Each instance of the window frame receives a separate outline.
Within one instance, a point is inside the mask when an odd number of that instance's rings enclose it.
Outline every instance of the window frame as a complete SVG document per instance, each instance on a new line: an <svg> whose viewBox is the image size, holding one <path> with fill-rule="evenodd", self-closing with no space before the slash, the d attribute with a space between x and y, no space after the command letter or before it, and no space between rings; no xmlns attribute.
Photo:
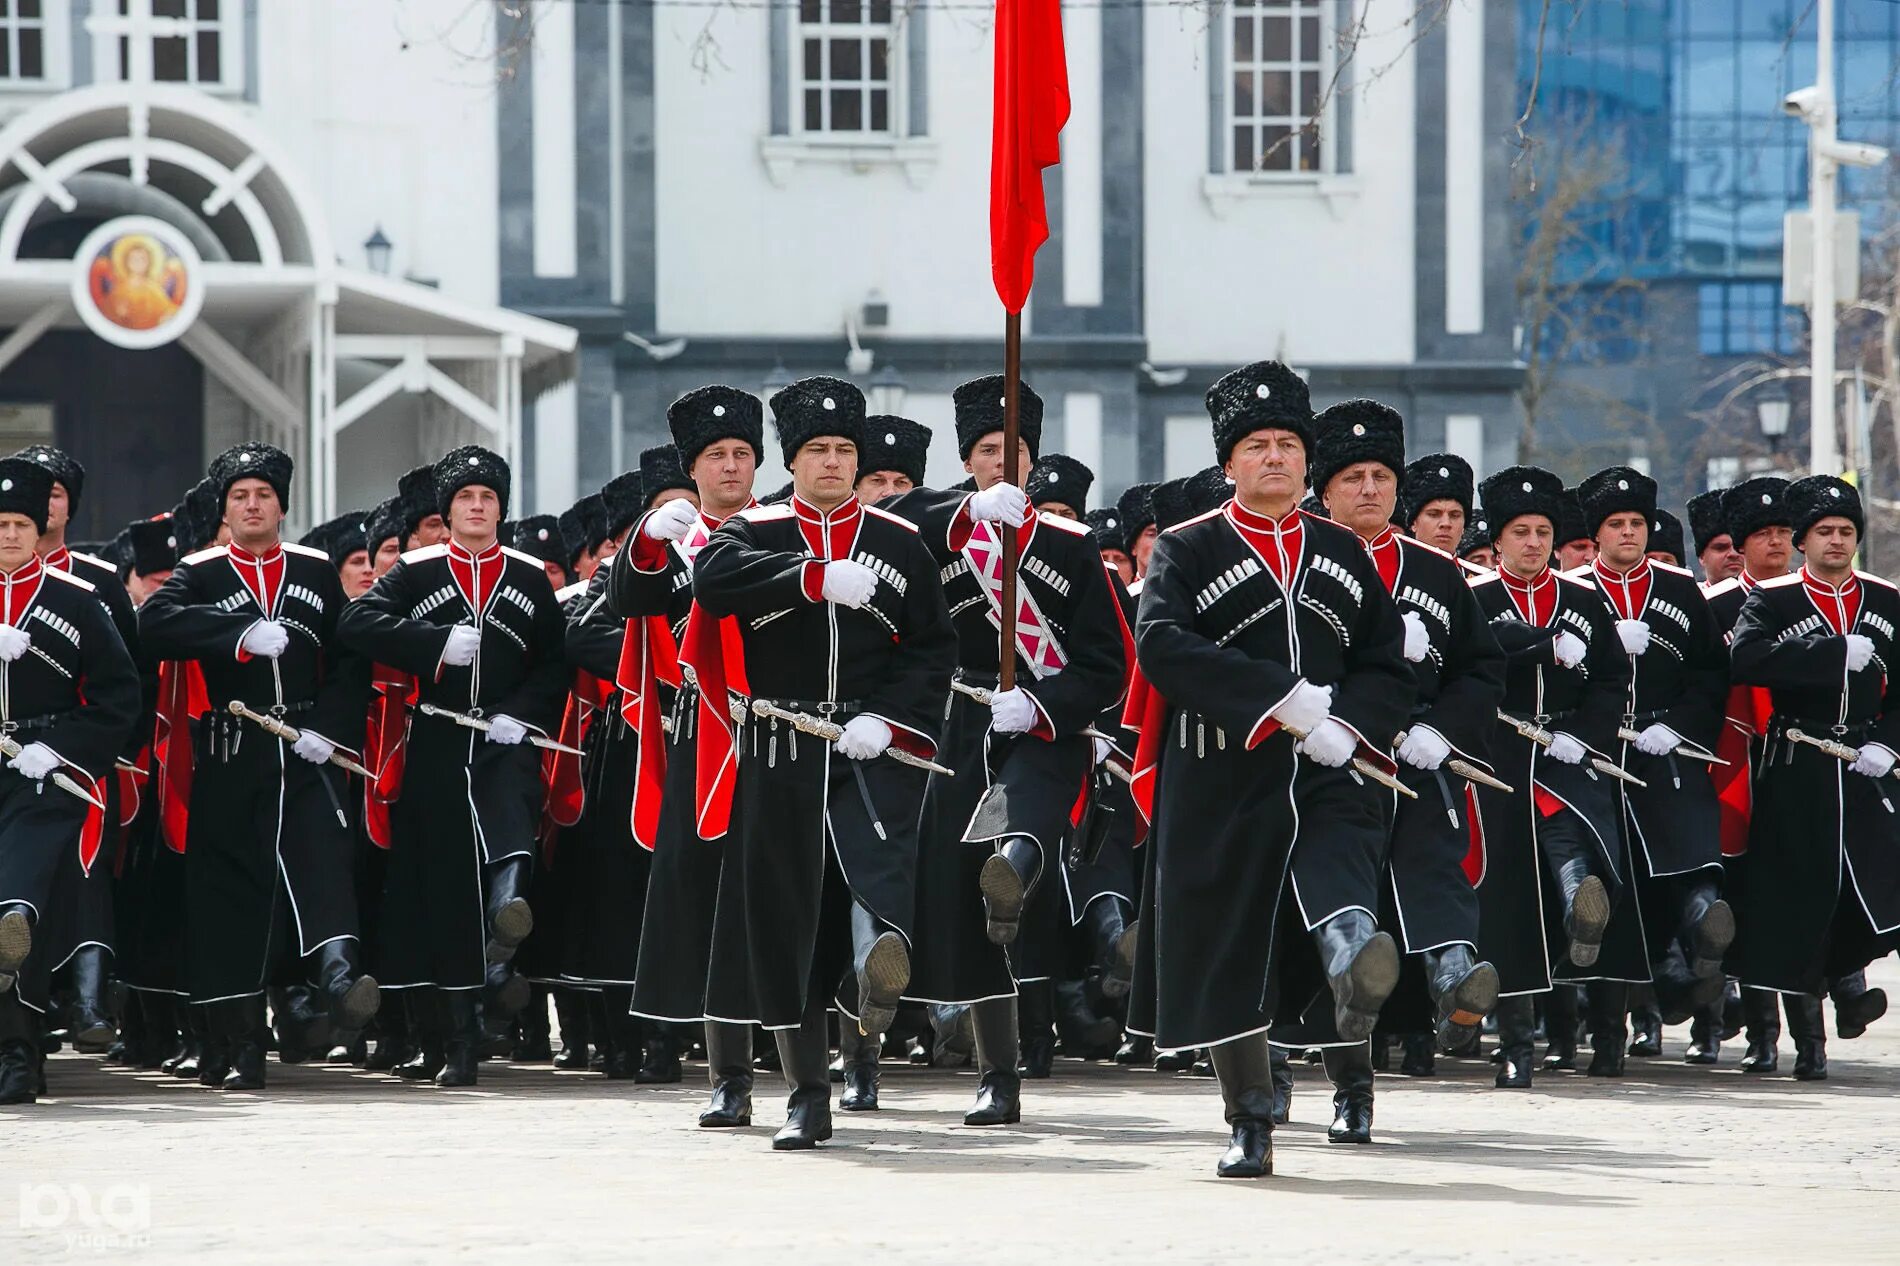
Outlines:
<svg viewBox="0 0 1900 1266"><path fill-rule="evenodd" d="M71 86L71 67L70 44L71 20L69 0L41 0L41 15L36 19L23 19L17 14L18 0L14 0L7 15L0 18L0 41L7 42L10 67L17 67L17 41L14 34L22 21L30 21L41 31L42 76L32 79L22 78L16 72L0 76L0 95L63 91Z"/></svg>
<svg viewBox="0 0 1900 1266"><path fill-rule="evenodd" d="M1311 183L1338 175L1338 86L1336 4L1326 0L1231 0L1220 8L1222 19L1219 34L1221 156L1218 174L1255 184ZM1289 53L1302 52L1298 30L1308 7L1318 22L1320 113L1303 118L1296 109L1285 115L1265 115L1257 108L1249 118L1255 131L1256 165L1263 149L1258 142L1261 130L1283 119L1295 138L1316 121L1319 130L1318 165L1310 169L1290 165L1287 169L1239 168L1234 161L1234 135L1241 122L1235 111L1236 26L1243 16L1255 26L1255 55L1245 65L1262 76L1271 68L1284 68L1290 77L1291 106L1299 103L1299 79L1309 64L1291 56L1286 62L1267 61L1259 41L1264 10L1284 8L1289 25ZM1329 97L1328 84L1336 88Z"/></svg>
<svg viewBox="0 0 1900 1266"><path fill-rule="evenodd" d="M198 32L215 28L219 39L220 76L216 81L202 79L166 80L153 76L153 84L194 88L215 95L243 96L247 90L245 61L247 51L244 0L218 0L219 16L213 20L195 17L199 0L186 0L192 16L187 18ZM104 33L94 37L93 54L96 80L103 82L124 82L126 69L121 57L120 42L131 37L115 33ZM95 7L107 9L109 16L120 16L118 0L94 0ZM188 64L196 58L193 36L186 36Z"/></svg>
<svg viewBox="0 0 1900 1266"><path fill-rule="evenodd" d="M786 83L788 136L801 144L859 149L869 146L894 146L910 138L907 30L918 15L909 11L903 0L888 0L890 16L884 23L868 21L873 0L857 0L863 20L852 23L832 23L829 12L832 0L816 0L821 20L808 24L801 4L790 12ZM827 128L811 129L805 125L805 94L815 83L822 94L821 111L828 119L834 82L830 77L829 48L825 52L824 75L814 82L806 77L805 47L808 37L826 44L835 39L859 39L868 52L868 40L881 31L885 36L885 80L870 80L868 64L862 67L863 75L858 80L838 81L857 85L869 123L869 91L880 82L887 97L885 129L844 131Z"/></svg>

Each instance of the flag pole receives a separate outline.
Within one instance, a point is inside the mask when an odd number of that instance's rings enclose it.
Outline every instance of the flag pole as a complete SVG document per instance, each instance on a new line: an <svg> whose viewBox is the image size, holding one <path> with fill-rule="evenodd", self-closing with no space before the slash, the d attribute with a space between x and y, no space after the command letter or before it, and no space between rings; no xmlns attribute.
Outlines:
<svg viewBox="0 0 1900 1266"><path fill-rule="evenodd" d="M1006 313L1005 356L1005 419L1003 449L1004 480L1013 485L1020 484L1019 470L1020 436L1019 407L1021 368L1021 313L1016 311ZM1001 607L998 690L1003 692L1014 688L1019 550L1019 531L1005 524L1003 533Z"/></svg>

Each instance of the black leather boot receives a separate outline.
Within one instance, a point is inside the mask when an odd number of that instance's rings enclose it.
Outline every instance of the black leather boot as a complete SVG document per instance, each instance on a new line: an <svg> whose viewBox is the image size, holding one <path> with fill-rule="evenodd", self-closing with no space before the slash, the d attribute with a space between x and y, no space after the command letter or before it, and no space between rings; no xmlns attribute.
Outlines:
<svg viewBox="0 0 1900 1266"><path fill-rule="evenodd" d="M712 1091L708 1107L698 1118L699 1126L706 1128L742 1128L750 1125L753 1072L751 1054L753 1037L750 1026L712 1021L706 1021L705 1028L708 1070Z"/></svg>
<svg viewBox="0 0 1900 1266"><path fill-rule="evenodd" d="M139 1010L144 1028L145 1040L136 1067L145 1070L164 1070L164 1066L179 1049L180 1038L176 1000L173 995L147 990L133 991L129 1005Z"/></svg>
<svg viewBox="0 0 1900 1266"><path fill-rule="evenodd" d="M1864 971L1858 971L1831 981L1829 992L1835 1007L1837 1035L1845 1041L1860 1037L1872 1023L1882 1017L1887 1010L1888 1000L1883 989L1867 987Z"/></svg>
<svg viewBox="0 0 1900 1266"><path fill-rule="evenodd" d="M1364 910L1350 909L1333 916L1312 933L1334 995L1337 1035L1350 1043L1369 1039L1377 1022L1379 1010L1397 983L1401 963L1393 937L1379 930L1373 917Z"/></svg>
<svg viewBox="0 0 1900 1266"><path fill-rule="evenodd" d="M1012 837L1004 842L991 857L985 860L979 873L979 883L986 911L986 934L992 943L1005 946L1013 943L1019 933L1021 916L1029 894L1037 879L1041 862L1040 851L1033 842L1021 837Z"/></svg>
<svg viewBox="0 0 1900 1266"><path fill-rule="evenodd" d="M525 896L529 873L530 858L524 855L509 858L486 868L487 893L485 907L488 919L489 939L484 949L489 963L507 963L533 930L534 918Z"/></svg>
<svg viewBox="0 0 1900 1266"><path fill-rule="evenodd" d="M852 1112L873 1111L878 1110L879 1070L879 1043L876 1038L860 1034L847 1016L840 1015L839 1050L843 1068L843 1089L839 1102L840 1110Z"/></svg>
<svg viewBox="0 0 1900 1266"><path fill-rule="evenodd" d="M106 992L110 953L103 945L87 944L74 952L69 965L69 977L74 996L68 1008L68 1032L76 1052L96 1055L105 1052L115 1039L117 1030L106 1008Z"/></svg>
<svg viewBox="0 0 1900 1266"><path fill-rule="evenodd" d="M552 1062L555 1069L585 1071L589 1065L590 1018L586 995L577 990L564 987L554 987L553 995L561 1045Z"/></svg>
<svg viewBox="0 0 1900 1266"><path fill-rule="evenodd" d="M1056 1026L1063 1053L1068 1057L1091 1061L1110 1058L1114 1054L1120 1034L1120 1023L1113 1017L1100 1015L1090 1006L1086 984L1080 980L1055 982Z"/></svg>
<svg viewBox="0 0 1900 1266"><path fill-rule="evenodd" d="M1264 1035L1256 1035L1216 1045L1208 1050L1221 1090L1225 1120L1230 1128L1230 1142L1217 1165L1217 1175L1224 1178L1252 1178L1272 1175L1272 1134L1275 1108L1269 1047Z"/></svg>
<svg viewBox="0 0 1900 1266"><path fill-rule="evenodd" d="M871 911L854 900L851 905L850 922L853 945L853 965L857 981L858 1012L857 1025L861 1033L880 1037L894 1022L900 997L910 981L911 971L909 947L901 935L879 921ZM840 1023L850 1024L849 1018L843 1018Z"/></svg>
<svg viewBox="0 0 1900 1266"><path fill-rule="evenodd" d="M17 995L10 991L0 996L0 1105L30 1104L36 1101L41 1081L41 1059L37 1039L40 1017L18 1001Z"/></svg>
<svg viewBox="0 0 1900 1266"><path fill-rule="evenodd" d="M1351 1046L1324 1048L1323 1057L1325 1070L1334 1087L1334 1119L1328 1131L1329 1143L1371 1143L1374 1093L1374 1071L1366 1043Z"/></svg>
<svg viewBox="0 0 1900 1266"><path fill-rule="evenodd" d="M790 1090L786 1124L773 1136L772 1150L809 1150L832 1137L826 1020L826 1007L815 998L809 1002L801 1024L797 1029L778 1030L775 1034L781 1065Z"/></svg>
<svg viewBox="0 0 1900 1266"><path fill-rule="evenodd" d="M208 1034L208 1022L203 1005L190 1003L181 998L177 1003L181 1018L181 1043L177 1058L161 1064L160 1071L185 1080L196 1079L199 1075Z"/></svg>
<svg viewBox="0 0 1900 1266"><path fill-rule="evenodd" d="M1611 916L1611 906L1608 892L1601 879L1591 873L1589 860L1583 858L1572 858L1562 863L1557 872L1558 885L1563 897L1565 913L1564 924L1569 943L1568 957L1576 967L1594 966L1600 952L1602 937Z"/></svg>
<svg viewBox="0 0 1900 1266"><path fill-rule="evenodd" d="M212 1004L213 1021L223 1035L230 1051L230 1069L220 1084L226 1091L262 1091L265 1087L265 1001L262 993L248 998L226 1000Z"/></svg>
<svg viewBox="0 0 1900 1266"><path fill-rule="evenodd" d="M1500 1052L1502 1057L1494 1084L1499 1088L1529 1089L1533 1083L1535 1007L1530 995L1519 995L1500 999L1495 1009Z"/></svg>
<svg viewBox="0 0 1900 1266"><path fill-rule="evenodd" d="M1017 1018L1021 1060L1020 1072L1023 1079L1034 1080L1047 1079L1051 1074L1055 1049L1055 988L1052 980L1021 982L1013 1013ZM990 1000L992 1006L1001 1000Z"/></svg>
<svg viewBox="0 0 1900 1266"><path fill-rule="evenodd" d="M1576 1066L1579 995L1580 991L1577 986L1560 983L1544 995L1546 1050L1542 1063L1544 1071L1574 1071Z"/></svg>
<svg viewBox="0 0 1900 1266"><path fill-rule="evenodd" d="M445 1043L450 1034L450 1024L443 991L431 986L407 991L410 1005L409 1013L416 1054L395 1069L396 1075L406 1081L433 1081L445 1066Z"/></svg>
<svg viewBox="0 0 1900 1266"><path fill-rule="evenodd" d="M1626 1053L1632 1058L1654 1058L1662 1055L1662 1035L1663 1017L1655 1002L1655 993L1647 986L1628 987L1630 1036Z"/></svg>
<svg viewBox="0 0 1900 1266"><path fill-rule="evenodd" d="M634 1081L639 1084L674 1084L683 1080L683 1069L678 1036L672 1026L664 1022L648 1021L641 1026L642 1038L639 1049L639 1062ZM623 998L630 1001L626 996L631 991L623 991Z"/></svg>
<svg viewBox="0 0 1900 1266"><path fill-rule="evenodd" d="M365 1058L364 1067L369 1071L390 1072L414 1056L407 990L380 992L375 1045Z"/></svg>
<svg viewBox="0 0 1900 1266"><path fill-rule="evenodd" d="M232 1067L233 1045L229 1037L222 1029L215 1004L205 1004L196 1008L202 1016L201 1050L196 1073L198 1084L211 1088L220 1088Z"/></svg>
<svg viewBox="0 0 1900 1266"><path fill-rule="evenodd" d="M1438 1019L1436 1035L1439 1045L1447 1051L1455 1049L1480 1028L1497 1003L1499 984L1498 972L1490 963L1477 960L1471 946L1459 943L1423 952L1429 991L1436 1006Z"/></svg>
<svg viewBox="0 0 1900 1266"><path fill-rule="evenodd" d="M1794 1079L1801 1081L1818 1081L1827 1079L1825 1024L1821 998L1816 995L1785 995L1789 1034L1794 1041L1796 1056L1793 1071Z"/></svg>
<svg viewBox="0 0 1900 1266"><path fill-rule="evenodd" d="M1412 1034L1403 1038L1403 1052L1399 1068L1401 1074L1413 1077L1430 1077L1435 1075L1435 1044L1432 1036L1423 1034Z"/></svg>
<svg viewBox="0 0 1900 1266"><path fill-rule="evenodd" d="M1090 902L1083 912L1083 922L1087 928L1095 964L1100 970L1100 987L1103 995L1111 999L1125 996L1131 987L1139 933L1139 921L1128 921L1124 902L1117 896L1101 896Z"/></svg>
<svg viewBox="0 0 1900 1266"><path fill-rule="evenodd" d="M1142 1035L1128 1034L1115 1054L1114 1061L1117 1065L1128 1066L1150 1065L1154 1057L1153 1039Z"/></svg>
<svg viewBox="0 0 1900 1266"><path fill-rule="evenodd" d="M1629 986L1621 982L1593 981L1586 986L1585 992L1590 1014L1590 1025L1592 1036L1592 1056L1586 1075L1593 1077L1620 1077L1624 1074L1625 1049L1628 1038L1627 1022Z"/></svg>
<svg viewBox="0 0 1900 1266"><path fill-rule="evenodd" d="M510 1057L513 1062L537 1063L549 1061L552 1057L548 1008L550 989L544 985L531 985L529 1003L516 1018L517 1033Z"/></svg>
<svg viewBox="0 0 1900 1266"><path fill-rule="evenodd" d="M1778 1043L1781 1033L1779 1014L1781 996L1770 990L1744 987L1741 992L1747 1051L1739 1064L1740 1071L1746 1074L1774 1074L1778 1069Z"/></svg>
<svg viewBox="0 0 1900 1266"><path fill-rule="evenodd" d="M1713 1065L1718 1063L1721 1043L1721 1021L1719 1008L1713 1013L1707 1011L1697 1014L1691 1022L1690 1042L1684 1053L1684 1063L1692 1065Z"/></svg>
<svg viewBox="0 0 1900 1266"><path fill-rule="evenodd" d="M980 1076L979 1087L973 1106L964 1118L964 1125L984 1127L1018 1123L1020 1119L1020 1089L1023 1075L1018 1072L1019 1048L1017 998L999 998L976 1002L972 1007L975 1034L976 1064Z"/></svg>
<svg viewBox="0 0 1900 1266"><path fill-rule="evenodd" d="M610 996L602 994L603 1013L599 1018L605 1029L607 1037L604 1047L606 1054L603 1071L606 1077L613 1080L643 1080L646 1043L655 1027L652 1022L631 1015Z"/></svg>
<svg viewBox="0 0 1900 1266"><path fill-rule="evenodd" d="M1699 878L1689 890L1684 900L1681 942L1691 948L1690 971L1698 979L1721 978L1723 960L1736 935L1736 920L1732 909L1727 902L1719 898L1714 878Z"/></svg>
<svg viewBox="0 0 1900 1266"><path fill-rule="evenodd" d="M313 982L328 1001L332 1026L347 1030L360 1030L377 1014L380 998L378 981L360 969L360 949L355 939L336 939L318 947L314 954Z"/></svg>
<svg viewBox="0 0 1900 1266"><path fill-rule="evenodd" d="M32 924L27 910L18 904L0 905L0 974L16 977L30 953L33 941Z"/></svg>
<svg viewBox="0 0 1900 1266"><path fill-rule="evenodd" d="M1283 1048L1269 1045L1269 1066L1272 1097L1271 1121L1276 1125L1284 1125L1290 1120L1290 1103L1294 1085L1294 1078L1289 1057Z"/></svg>
<svg viewBox="0 0 1900 1266"><path fill-rule="evenodd" d="M479 991L474 989L441 990L442 1008L447 1018L448 1030L443 1047L443 1063L433 1080L437 1087L452 1088L473 1086L477 1083L478 1049L481 1039L481 1019L479 1009Z"/></svg>

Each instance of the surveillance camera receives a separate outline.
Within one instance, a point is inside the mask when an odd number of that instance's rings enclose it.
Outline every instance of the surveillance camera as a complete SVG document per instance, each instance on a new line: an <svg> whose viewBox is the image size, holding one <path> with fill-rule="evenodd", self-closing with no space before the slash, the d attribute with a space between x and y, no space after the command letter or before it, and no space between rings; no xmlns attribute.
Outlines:
<svg viewBox="0 0 1900 1266"><path fill-rule="evenodd" d="M1884 164L1889 159L1889 151L1880 146L1861 142L1837 141L1824 145L1825 154L1840 164L1856 167L1875 167Z"/></svg>
<svg viewBox="0 0 1900 1266"><path fill-rule="evenodd" d="M1782 109L1786 115L1804 119L1812 116L1819 105L1822 98L1818 86L1809 86L1788 93L1782 100Z"/></svg>

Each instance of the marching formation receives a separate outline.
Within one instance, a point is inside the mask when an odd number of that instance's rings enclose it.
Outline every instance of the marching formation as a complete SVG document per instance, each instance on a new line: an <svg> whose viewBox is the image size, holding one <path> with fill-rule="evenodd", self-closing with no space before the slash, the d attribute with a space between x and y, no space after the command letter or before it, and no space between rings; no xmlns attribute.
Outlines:
<svg viewBox="0 0 1900 1266"><path fill-rule="evenodd" d="M789 1103L772 1147L805 1150L832 1136L832 1112L878 1108L881 1059L976 1067L967 1127L1010 1126L1055 1053L1213 1074L1230 1134L1220 1175L1268 1175L1300 1053L1315 1053L1332 1088L1332 1142L1371 1140L1375 1078L1396 1042L1411 1076L1495 1033L1498 1088L1575 1067L1587 1033L1590 1076L1621 1076L1627 1054L1659 1054L1661 1025L1691 1023L1690 1064L1716 1064L1723 1041L1745 1031L1744 1072L1774 1073L1784 1010L1800 1080L1826 1077L1825 996L1841 1038L1857 1037L1887 1006L1863 970L1900 944L1900 711L1888 707L1900 590L1852 566L1864 522L1856 489L1834 477L1756 478L1689 502L1689 540L1644 473L1613 466L1568 489L1549 471L1517 465L1483 479L1449 453L1408 458L1400 414L1366 399L1314 411L1299 376L1269 361L1232 371L1209 390L1213 466L1089 510L1092 471L1042 447L1042 401L1023 383L1013 469L1002 376L966 382L953 397L962 486L925 487L927 427L874 415L851 382L808 377L768 401L789 487L755 495L767 410L749 391L707 385L669 407L671 440L563 514L509 518L513 473L496 453L466 446L404 476L390 500L284 541L295 478L290 457L259 442L222 452L177 506L88 551L65 542L85 473L66 453L37 446L0 462L0 1104L32 1102L58 1044L233 1091L264 1091L270 1061L328 1060L449 1087L474 1085L487 1056L668 1083L702 1053L711 1086L699 1127L749 1127L760 1074L783 1076Z"/></svg>

